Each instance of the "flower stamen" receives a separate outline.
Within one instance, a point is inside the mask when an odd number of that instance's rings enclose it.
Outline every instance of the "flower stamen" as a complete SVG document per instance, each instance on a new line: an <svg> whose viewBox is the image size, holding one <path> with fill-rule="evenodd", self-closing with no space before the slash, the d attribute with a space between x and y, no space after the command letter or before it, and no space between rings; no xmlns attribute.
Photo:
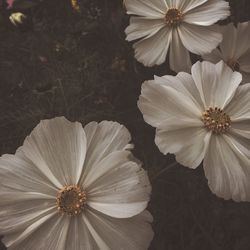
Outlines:
<svg viewBox="0 0 250 250"><path fill-rule="evenodd" d="M213 108L211 107L204 112L203 112L202 116L202 120L204 124L204 125L208 130L212 130L215 133L224 133L228 131L231 126L231 120L229 116L221 109L217 107Z"/></svg>
<svg viewBox="0 0 250 250"><path fill-rule="evenodd" d="M180 24L182 22L183 16L182 12L175 8L169 8L165 16L166 23L170 26L176 26Z"/></svg>
<svg viewBox="0 0 250 250"><path fill-rule="evenodd" d="M58 210L61 212L71 216L80 214L84 208L84 207L86 203L86 192L81 190L80 186L74 185L66 185L59 191L56 200Z"/></svg>

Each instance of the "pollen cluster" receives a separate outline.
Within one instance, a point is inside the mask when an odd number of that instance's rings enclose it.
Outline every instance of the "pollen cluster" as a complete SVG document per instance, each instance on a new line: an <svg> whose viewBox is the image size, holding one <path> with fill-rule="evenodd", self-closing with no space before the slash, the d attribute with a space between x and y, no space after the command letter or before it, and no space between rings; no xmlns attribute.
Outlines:
<svg viewBox="0 0 250 250"><path fill-rule="evenodd" d="M204 112L203 112L202 116L202 120L205 126L208 130L212 130L215 133L224 133L229 130L229 129L231 125L231 120L229 116L221 109L217 107L213 108L211 107Z"/></svg>
<svg viewBox="0 0 250 250"><path fill-rule="evenodd" d="M180 24L183 18L183 16L182 12L175 8L169 8L165 16L166 23L170 26L176 26Z"/></svg>
<svg viewBox="0 0 250 250"><path fill-rule="evenodd" d="M84 207L86 203L86 192L81 190L80 186L74 185L68 185L64 187L58 192L58 194L56 200L57 206L59 211L63 213L71 216L80 214L84 208Z"/></svg>

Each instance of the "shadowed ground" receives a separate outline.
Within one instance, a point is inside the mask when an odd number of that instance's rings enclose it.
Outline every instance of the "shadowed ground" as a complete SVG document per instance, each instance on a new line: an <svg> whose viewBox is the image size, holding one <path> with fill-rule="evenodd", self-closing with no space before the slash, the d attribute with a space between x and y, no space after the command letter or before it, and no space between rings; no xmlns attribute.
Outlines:
<svg viewBox="0 0 250 250"><path fill-rule="evenodd" d="M128 19L122 6L121 0L82 0L80 5L81 13L79 14L73 11L69 0L47 0L32 8L23 11L28 17L26 24L18 28L14 26L7 20L11 11L3 11L3 20L0 26L0 153L14 153L17 147L21 145L24 139L41 119L50 118L62 115L73 121L77 120L85 124L93 120L115 120L126 125L132 134L135 151L135 155L144 162L144 166L148 171L153 187L152 199L149 208L154 217L154 225L155 237L151 245L151 250L250 250L250 204L225 201L214 196L208 189L202 166L195 170L190 170L179 165L173 165L174 157L161 155L154 143L154 129L146 124L137 108L137 100L140 93L141 84L144 80L152 78L154 74L159 75L170 74L167 63L159 67L149 69L142 66L134 60L132 46L125 41L124 30L128 23ZM250 0L232 0L230 4L232 9L231 21L245 21L250 19Z"/></svg>

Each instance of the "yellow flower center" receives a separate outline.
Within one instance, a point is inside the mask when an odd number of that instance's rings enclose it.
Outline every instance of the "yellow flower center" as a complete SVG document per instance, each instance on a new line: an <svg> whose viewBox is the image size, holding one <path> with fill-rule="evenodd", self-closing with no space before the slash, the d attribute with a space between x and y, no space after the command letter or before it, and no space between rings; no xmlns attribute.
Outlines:
<svg viewBox="0 0 250 250"><path fill-rule="evenodd" d="M74 185L66 185L58 192L56 200L58 210L61 212L71 216L80 214L84 208L84 207L86 203L86 192L81 190L80 186Z"/></svg>
<svg viewBox="0 0 250 250"><path fill-rule="evenodd" d="M204 112L203 112L202 116L202 120L204 124L204 125L208 130L212 130L215 133L224 133L229 130L229 129L231 126L231 120L229 116L221 109L217 107L213 108L211 107Z"/></svg>
<svg viewBox="0 0 250 250"><path fill-rule="evenodd" d="M240 71L240 65L238 61L231 59L227 61L227 65L234 71Z"/></svg>
<svg viewBox="0 0 250 250"><path fill-rule="evenodd" d="M166 23L171 26L176 26L180 24L183 18L183 16L182 12L175 8L169 8L165 16Z"/></svg>

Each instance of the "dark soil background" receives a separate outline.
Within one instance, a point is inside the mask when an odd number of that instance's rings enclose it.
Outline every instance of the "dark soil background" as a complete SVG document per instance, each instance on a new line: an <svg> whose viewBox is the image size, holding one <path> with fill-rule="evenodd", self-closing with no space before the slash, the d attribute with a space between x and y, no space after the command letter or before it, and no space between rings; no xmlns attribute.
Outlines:
<svg viewBox="0 0 250 250"><path fill-rule="evenodd" d="M132 135L135 146L134 154L142 161L149 174L153 188L152 197L149 208L154 217L153 227L156 234L151 245L151 250L250 250L250 203L237 203L220 199L211 193L207 185L202 166L195 170L190 170L174 163L174 156L165 156L160 153L154 143L154 129L144 122L141 114L137 108L137 102L142 82L156 75L173 74L169 71L167 63L159 67L151 68L145 68L134 60L132 46L125 41L124 30L128 23L128 18L122 5L122 0L79 0L80 9L79 13L73 9L70 0L45 0L30 8L22 9L22 2L14 9L6 10L2 5L0 21L0 154L13 153L40 120L62 115L73 121L80 121L83 125L91 121L115 120L127 126ZM233 22L250 20L250 0L232 0L230 2L232 14L230 18ZM10 13L20 11L28 17L23 24L17 27L10 23L9 18ZM0 246L1 250L6 248Z"/></svg>

